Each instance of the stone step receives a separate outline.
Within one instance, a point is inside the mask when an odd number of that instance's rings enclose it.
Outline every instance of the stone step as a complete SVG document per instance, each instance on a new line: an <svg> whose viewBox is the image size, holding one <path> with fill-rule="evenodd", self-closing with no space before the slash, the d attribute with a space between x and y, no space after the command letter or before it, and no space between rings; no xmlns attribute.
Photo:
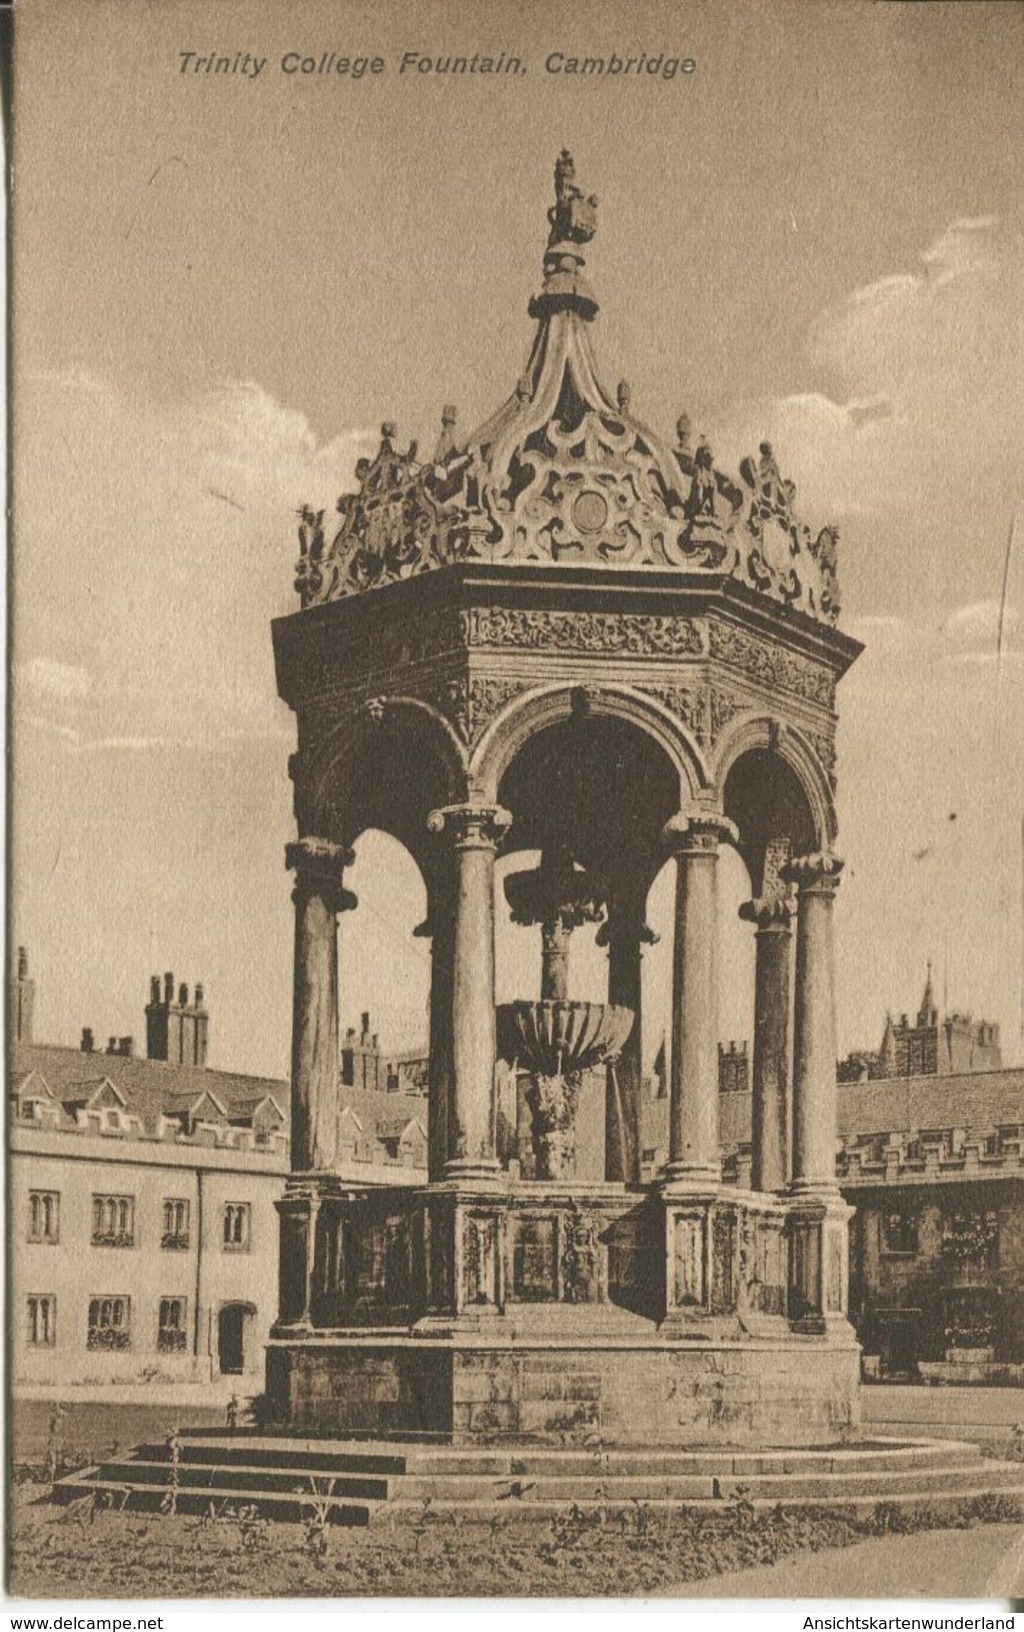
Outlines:
<svg viewBox="0 0 1024 1632"><path fill-rule="evenodd" d="M462 1449L444 1445L387 1447L386 1443L338 1442L329 1448L327 1442L260 1436L205 1435L200 1439L182 1434L179 1444L182 1462L298 1467L326 1472L430 1476L475 1474L482 1477L557 1476L592 1478L605 1474L644 1477L653 1475L732 1476L808 1475L935 1466L969 1468L981 1461L980 1447L969 1442L872 1441L853 1446L756 1452L711 1448L691 1451L634 1448L553 1449L525 1446ZM134 1453L154 1461L171 1459L168 1446L143 1445Z"/></svg>
<svg viewBox="0 0 1024 1632"><path fill-rule="evenodd" d="M968 1485L994 1490L1012 1489L1024 1482L1021 1465L981 1462L967 1474L959 1465L886 1472L835 1473L829 1476L785 1477L754 1476L746 1479L720 1479L716 1481L716 1495L723 1500L751 1499L788 1502L793 1494L809 1501L828 1498L859 1500L862 1496L880 1500L904 1495L956 1492Z"/></svg>
<svg viewBox="0 0 1024 1632"><path fill-rule="evenodd" d="M388 1511L541 1516L567 1513L573 1506L627 1512L638 1504L721 1513L737 1501L761 1508L820 1505L863 1509L879 1504L945 1503L953 1508L978 1495L1024 1497L1024 1467L982 1458L977 1445L944 1441L865 1441L859 1445L757 1452L703 1449L690 1451L629 1448L581 1450L518 1446L475 1448L300 1439L243 1432L179 1435L176 1474L168 1444L147 1444L58 1482L53 1495L64 1502L91 1491L109 1493L114 1503L157 1511L166 1505L176 1479L175 1507L186 1513L252 1507L265 1517L299 1521L325 1510L332 1522L364 1526L385 1503Z"/></svg>
<svg viewBox="0 0 1024 1632"><path fill-rule="evenodd" d="M829 1509L868 1514L883 1504L908 1514L923 1510L938 1517L958 1515L968 1503L1001 1496L1015 1501L1020 1512L1024 1514L1024 1481L1019 1472L1015 1484L971 1483L953 1491L923 1492L904 1490L881 1498L878 1494L810 1496L789 1495L784 1501L759 1496L748 1503L756 1513L770 1513L779 1510ZM545 1498L533 1501L497 1498L489 1501L435 1500L428 1511L438 1519L456 1515L465 1520L487 1521L503 1518L519 1518L529 1521L563 1517L574 1505L592 1510L599 1505L609 1514L635 1514L637 1505L633 1500L619 1507L614 1501L586 1504L576 1498L573 1503ZM711 1518L729 1512L729 1504L721 1499L680 1501L672 1497L653 1497L639 1505L659 1513L683 1509ZM387 1503L386 1512L395 1517L423 1514L423 1503L408 1500L400 1496Z"/></svg>
<svg viewBox="0 0 1024 1632"><path fill-rule="evenodd" d="M295 1494L315 1496L329 1495L341 1498L360 1498L376 1501L386 1500L390 1494L388 1478L342 1473L325 1473L318 1468L179 1463L177 1478L180 1487L199 1490L216 1489L221 1490L254 1489L289 1496ZM95 1475L98 1479L168 1489L172 1483L173 1471L171 1462L134 1459L100 1464Z"/></svg>
<svg viewBox="0 0 1024 1632"><path fill-rule="evenodd" d="M259 1489L229 1489L216 1487L200 1490L180 1490L175 1501L176 1511L191 1514L229 1516L229 1509L237 1515L239 1508L252 1508L263 1518L287 1522L303 1522L323 1509L329 1522L347 1527L366 1527L380 1504L335 1498L303 1498L298 1495L271 1494ZM53 1499L65 1505L86 1495L109 1494L115 1506L137 1511L164 1512L168 1493L165 1486L142 1486L119 1480L104 1480L86 1472L69 1476L57 1482L53 1491Z"/></svg>
<svg viewBox="0 0 1024 1632"><path fill-rule="evenodd" d="M193 1441L182 1436L179 1442L180 1461L183 1465L220 1466L234 1465L289 1468L298 1466L322 1474L399 1475L405 1471L406 1458L400 1455L366 1454L346 1449L334 1451L325 1448L300 1444L292 1448L283 1447L271 1440L246 1438ZM171 1462L171 1449L166 1442L140 1444L128 1455L150 1462Z"/></svg>
<svg viewBox="0 0 1024 1632"><path fill-rule="evenodd" d="M944 1493L966 1484L963 1468L956 1466L896 1471L798 1475L742 1478L649 1473L643 1476L596 1475L592 1472L582 1475L547 1477L535 1471L509 1479L475 1475L408 1475L392 1484L393 1496L400 1501L467 1503L491 1500L590 1504L622 1504L660 1500L680 1502L755 1500L783 1502L833 1497L854 1500L869 1493L882 1500L894 1495ZM1021 1480L1020 1469L1011 1466L1007 1473L985 1473L985 1482L997 1489ZM975 1470L969 1480L973 1483L978 1478Z"/></svg>

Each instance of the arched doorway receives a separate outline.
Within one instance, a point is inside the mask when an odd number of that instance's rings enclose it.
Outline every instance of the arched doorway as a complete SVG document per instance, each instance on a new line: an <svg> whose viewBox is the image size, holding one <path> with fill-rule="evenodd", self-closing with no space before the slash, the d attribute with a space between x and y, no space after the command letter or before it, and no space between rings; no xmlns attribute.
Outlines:
<svg viewBox="0 0 1024 1632"><path fill-rule="evenodd" d="M255 1311L253 1304L236 1302L223 1305L218 1313L217 1328L217 1344L218 1368L221 1375L242 1375L253 1367L252 1343L252 1328Z"/></svg>

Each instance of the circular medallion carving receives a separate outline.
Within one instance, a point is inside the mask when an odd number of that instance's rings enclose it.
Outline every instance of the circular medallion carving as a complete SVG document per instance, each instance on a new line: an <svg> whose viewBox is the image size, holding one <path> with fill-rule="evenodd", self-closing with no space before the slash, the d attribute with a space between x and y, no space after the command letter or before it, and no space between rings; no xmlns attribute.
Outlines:
<svg viewBox="0 0 1024 1632"><path fill-rule="evenodd" d="M575 498L572 508L573 519L580 531L586 533L597 533L604 527L608 516L608 507L606 499L599 493L592 491L584 491Z"/></svg>

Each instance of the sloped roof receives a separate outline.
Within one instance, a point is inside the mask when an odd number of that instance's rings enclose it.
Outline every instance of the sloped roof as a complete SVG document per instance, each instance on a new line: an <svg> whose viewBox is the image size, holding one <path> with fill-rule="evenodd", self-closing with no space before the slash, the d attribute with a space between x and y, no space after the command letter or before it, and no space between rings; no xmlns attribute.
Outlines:
<svg viewBox="0 0 1024 1632"><path fill-rule="evenodd" d="M423 1102L421 1096L395 1092L384 1093L347 1087L344 1091L345 1103L352 1108L364 1128L372 1129L377 1138L393 1137L413 1120L423 1121Z"/></svg>
<svg viewBox="0 0 1024 1632"><path fill-rule="evenodd" d="M839 1137L848 1141L876 1133L915 1133L923 1129L983 1129L1024 1123L1024 1069L1016 1068L999 1071L884 1079L838 1086ZM730 1153L751 1140L751 1093L736 1092L719 1094L720 1143ZM646 1148L667 1146L669 1099L646 1100L643 1111L643 1140Z"/></svg>
<svg viewBox="0 0 1024 1632"><path fill-rule="evenodd" d="M932 1128L979 1128L1024 1122L1024 1068L1011 1068L998 1071L885 1079L839 1086L839 1129L846 1137L887 1131L910 1132Z"/></svg>
<svg viewBox="0 0 1024 1632"><path fill-rule="evenodd" d="M377 1127L377 1137L384 1139L400 1139L413 1127L417 1128L424 1139L428 1133L419 1115L408 1118L389 1119L379 1121Z"/></svg>
<svg viewBox="0 0 1024 1632"><path fill-rule="evenodd" d="M127 1056L111 1055L87 1055L74 1048L40 1044L15 1044L10 1051L11 1084L33 1072L44 1081L53 1096L69 1110L87 1103L104 1082L109 1081L123 1100L127 1112L138 1117L146 1133L155 1134L160 1116L178 1117L197 1108L205 1098L213 1100L220 1114L228 1120L245 1118L270 1096L287 1122L288 1086L280 1081Z"/></svg>

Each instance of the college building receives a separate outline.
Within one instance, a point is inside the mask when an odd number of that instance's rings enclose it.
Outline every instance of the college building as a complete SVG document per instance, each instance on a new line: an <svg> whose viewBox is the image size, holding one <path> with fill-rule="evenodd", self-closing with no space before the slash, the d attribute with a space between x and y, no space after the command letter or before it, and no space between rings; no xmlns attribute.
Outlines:
<svg viewBox="0 0 1024 1632"><path fill-rule="evenodd" d="M88 1027L78 1049L35 1043L32 1034L34 990L24 949L20 949L9 992L9 1228L12 1285L11 1382L42 1385L198 1382L233 1376L247 1393L262 1387L264 1348L277 1305L278 1201L288 1169L288 1084L211 1069L205 1065L209 1022L203 991L154 977L146 1013L147 1057L136 1057L132 1037L112 1037L101 1051ZM412 1082L415 1061L384 1061L365 1015L361 1029L348 1035L340 1167L362 1185L414 1183L427 1161L423 1098L403 1090Z"/></svg>
<svg viewBox="0 0 1024 1632"><path fill-rule="evenodd" d="M132 1037L110 1037L102 1050L87 1027L77 1050L33 1041L34 984L22 949L9 986L9 1219L13 1284L11 1360L13 1385L140 1384L238 1378L240 1391L255 1393L262 1387L264 1349L277 1301L278 1203L288 1171L288 1084L209 1068L206 1062L209 1025L203 990L153 978L146 1013L146 1057L136 1056ZM935 1049L930 1073L863 1075L840 1086L837 1167L844 1198L856 1208L850 1227L850 1314L863 1348L867 1375L888 1379L1024 1382L1024 1069L947 1070ZM366 1014L341 1039L338 1172L362 1186L423 1183L427 1166L426 1059L419 1053L386 1056ZM750 1186L752 1100L746 1044L730 1043L719 1050L720 1124L726 1175L740 1190ZM667 1159L669 1103L662 1052L644 1086L642 1168L646 1179ZM529 1116L522 1085L510 1072L498 1092L498 1148L504 1165L530 1165ZM603 1133L591 1117L580 1115L577 1168L585 1174L601 1160Z"/></svg>

